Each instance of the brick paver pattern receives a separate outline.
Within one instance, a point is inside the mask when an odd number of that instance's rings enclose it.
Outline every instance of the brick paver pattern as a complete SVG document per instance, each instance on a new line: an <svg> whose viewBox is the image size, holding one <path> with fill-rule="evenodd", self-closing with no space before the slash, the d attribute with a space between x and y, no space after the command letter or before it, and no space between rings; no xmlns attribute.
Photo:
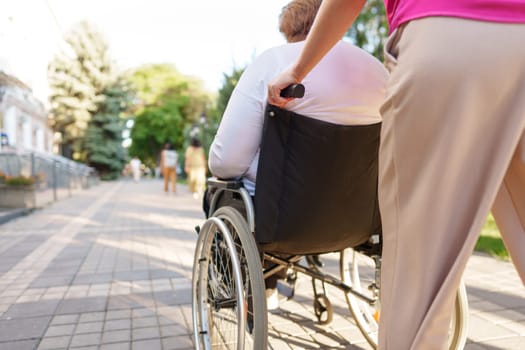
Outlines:
<svg viewBox="0 0 525 350"><path fill-rule="evenodd" d="M178 186L178 194L165 194L159 180L144 180L138 183L127 181L104 183L28 215L0 225L0 349L18 350L83 349L193 349L191 311L191 275L196 234L193 228L204 221L200 208L200 200L195 200L185 186ZM465 276L469 301L469 335L466 349L516 350L525 348L525 290L510 263L475 254L470 260ZM281 299L281 308L269 314L270 347L276 349L371 349L355 325L341 291L328 288L328 294L334 306L335 314L332 324L322 326L317 323L313 312L311 282L304 276L299 277L294 300ZM338 254L330 254L323 257L328 269L336 273Z"/></svg>

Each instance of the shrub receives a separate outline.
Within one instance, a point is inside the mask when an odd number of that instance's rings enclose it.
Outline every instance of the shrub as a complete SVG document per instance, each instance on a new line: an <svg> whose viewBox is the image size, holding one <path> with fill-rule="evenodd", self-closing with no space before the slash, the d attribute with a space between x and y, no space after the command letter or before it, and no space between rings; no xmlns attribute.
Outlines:
<svg viewBox="0 0 525 350"><path fill-rule="evenodd" d="M34 184L35 180L31 177L21 176L18 176L14 177L6 177L5 182L7 185L18 186L30 185Z"/></svg>

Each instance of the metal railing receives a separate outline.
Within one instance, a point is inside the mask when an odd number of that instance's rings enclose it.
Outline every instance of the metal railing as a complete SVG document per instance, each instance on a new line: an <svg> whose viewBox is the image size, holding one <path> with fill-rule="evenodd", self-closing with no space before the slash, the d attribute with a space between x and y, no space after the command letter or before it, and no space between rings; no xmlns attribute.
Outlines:
<svg viewBox="0 0 525 350"><path fill-rule="evenodd" d="M34 188L35 192L35 206L40 207L44 205L70 196L76 191L89 188L99 183L99 177L95 169L61 156L34 152L21 153L11 152L0 152L0 172L9 177L16 177L18 176L31 177L35 180Z"/></svg>

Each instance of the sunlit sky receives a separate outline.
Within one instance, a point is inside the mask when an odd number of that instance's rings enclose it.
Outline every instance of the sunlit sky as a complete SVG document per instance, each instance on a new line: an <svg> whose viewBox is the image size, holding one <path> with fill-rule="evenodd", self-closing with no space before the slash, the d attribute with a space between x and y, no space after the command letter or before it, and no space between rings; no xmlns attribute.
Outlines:
<svg viewBox="0 0 525 350"><path fill-rule="evenodd" d="M63 46L63 36L74 23L86 19L96 25L109 43L111 54L121 69L131 68L147 63L173 63L182 74L199 77L210 91L214 91L221 85L223 73L230 72L234 66L243 66L251 61L253 57L271 46L284 43L284 39L278 31L278 13L289 0L70 0L1 0L0 25L0 69L17 76L32 87L38 98L47 98L47 64Z"/></svg>

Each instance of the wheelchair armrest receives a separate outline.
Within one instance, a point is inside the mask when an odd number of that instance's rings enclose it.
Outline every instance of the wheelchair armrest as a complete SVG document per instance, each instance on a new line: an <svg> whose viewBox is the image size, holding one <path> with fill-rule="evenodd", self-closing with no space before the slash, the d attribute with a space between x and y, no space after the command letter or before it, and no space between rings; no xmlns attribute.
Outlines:
<svg viewBox="0 0 525 350"><path fill-rule="evenodd" d="M215 177L210 177L212 178L208 178L207 183L210 188L226 189L231 190L238 190L243 187L243 184L241 180L225 179L219 179Z"/></svg>

